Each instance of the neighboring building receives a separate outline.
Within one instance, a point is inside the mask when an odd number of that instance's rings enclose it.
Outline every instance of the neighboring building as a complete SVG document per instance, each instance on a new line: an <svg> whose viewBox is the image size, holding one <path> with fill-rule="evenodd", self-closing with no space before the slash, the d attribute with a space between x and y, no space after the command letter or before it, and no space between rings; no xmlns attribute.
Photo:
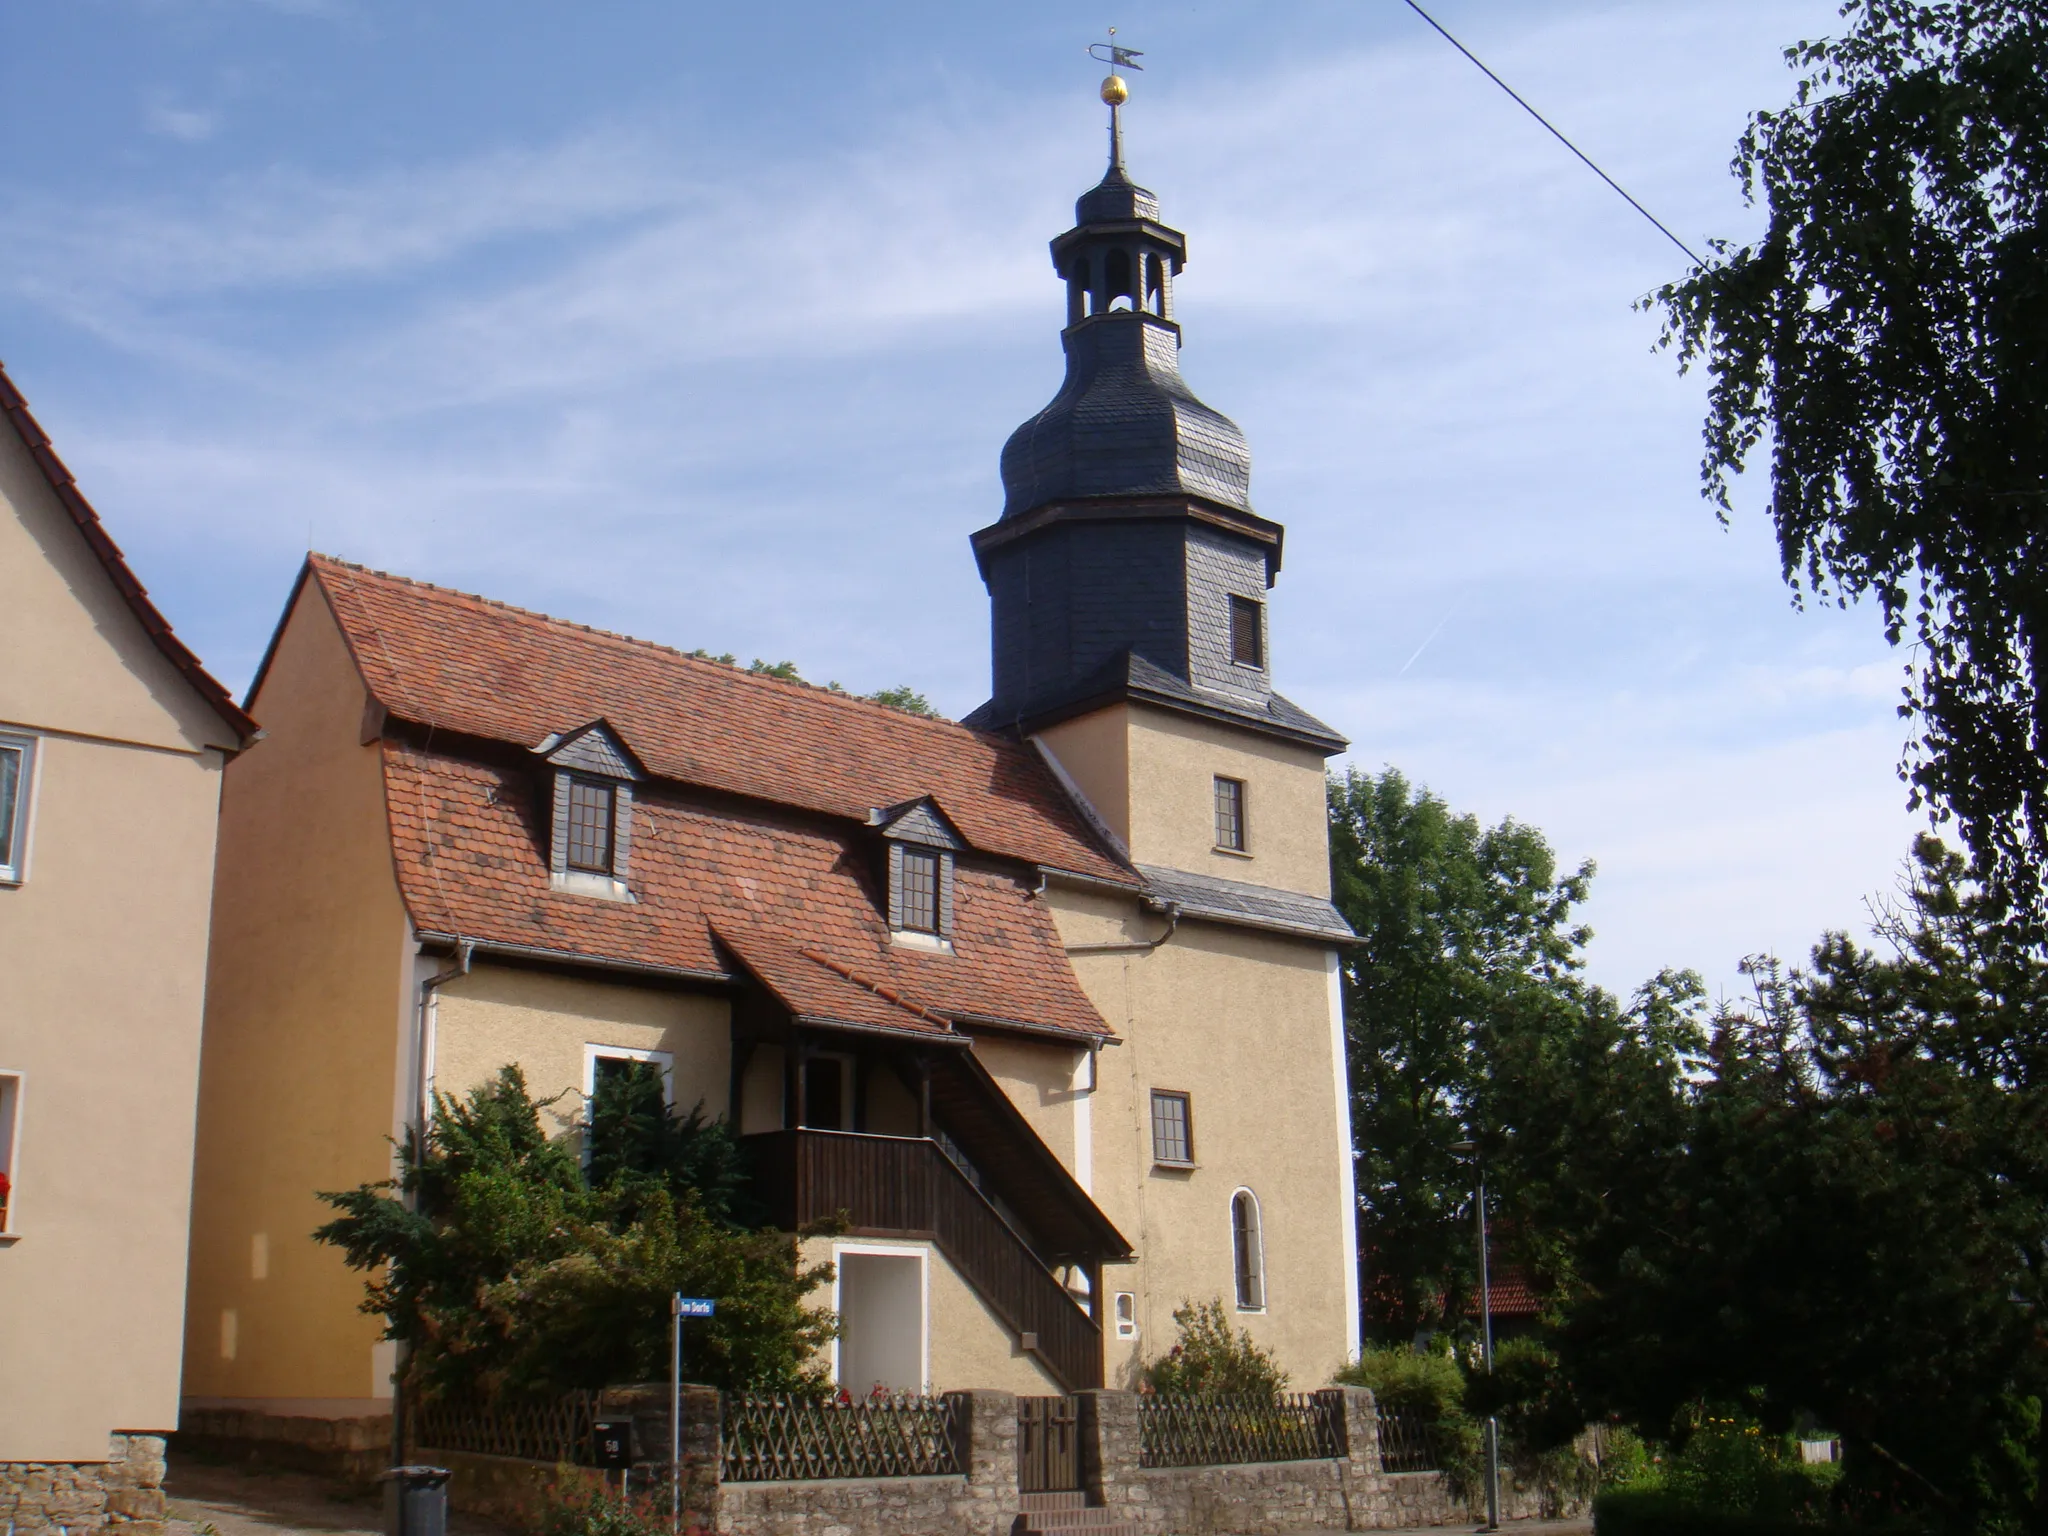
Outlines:
<svg viewBox="0 0 2048 1536"><path fill-rule="evenodd" d="M1250 510L1244 436L1186 391L1168 297L1185 245L1116 161L1053 251L1069 287L1068 383L1003 452L1004 516L973 539L994 602L994 698L966 724L933 721L321 557L309 559L250 696L269 734L229 772L217 885L188 1332L188 1405L333 1416L374 1410L389 1393L390 1356L358 1308L362 1279L306 1236L327 1214L313 1194L380 1178L429 1091L462 1092L516 1060L570 1135L607 1060L659 1061L677 1104L728 1117L759 1153L764 1194L784 1225L845 1208L855 1230L835 1241L838 1378L849 1387L989 1386L1035 1393L1127 1382L1171 1341L1177 1304L1220 1296L1304 1386L1320 1383L1356 1349L1358 1310L1337 953L1350 934L1329 904L1323 762L1343 741L1271 691L1264 606L1282 531Z"/></svg>
<svg viewBox="0 0 2048 1536"><path fill-rule="evenodd" d="M106 1483L121 1485L116 1516L150 1515L148 1453L130 1465L131 1438L176 1428L193 1135L216 825L224 764L254 731L250 721L170 631L2 369L0 373L0 813L0 1265L0 1516L14 1530L98 1524L107 1517Z"/></svg>

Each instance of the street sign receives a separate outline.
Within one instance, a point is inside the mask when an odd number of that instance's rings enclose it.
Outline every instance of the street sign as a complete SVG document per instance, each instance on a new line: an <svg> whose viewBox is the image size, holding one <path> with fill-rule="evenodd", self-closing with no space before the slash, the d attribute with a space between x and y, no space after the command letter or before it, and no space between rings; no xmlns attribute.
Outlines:
<svg viewBox="0 0 2048 1536"><path fill-rule="evenodd" d="M715 1314L716 1304L715 1299L703 1298L692 1298L677 1296L675 1300L675 1311L677 1315L685 1317L710 1317Z"/></svg>
<svg viewBox="0 0 2048 1536"><path fill-rule="evenodd" d="M633 1463L632 1446L632 1425L630 1420L596 1421L592 1427L593 1451L596 1464L601 1468L609 1470L629 1469Z"/></svg>

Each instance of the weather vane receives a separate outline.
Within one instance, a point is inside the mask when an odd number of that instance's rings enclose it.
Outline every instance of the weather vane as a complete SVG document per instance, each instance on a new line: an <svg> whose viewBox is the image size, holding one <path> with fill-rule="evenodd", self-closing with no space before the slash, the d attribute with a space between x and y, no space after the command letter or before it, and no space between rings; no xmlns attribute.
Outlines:
<svg viewBox="0 0 2048 1536"><path fill-rule="evenodd" d="M1111 167L1121 169L1122 153L1119 108L1130 97L1126 81L1117 73L1120 68L1141 71L1145 67L1135 61L1144 54L1115 43L1116 28L1112 26L1108 30L1109 41L1089 44L1086 52L1093 58L1110 66L1110 72L1100 86L1100 97L1110 110Z"/></svg>

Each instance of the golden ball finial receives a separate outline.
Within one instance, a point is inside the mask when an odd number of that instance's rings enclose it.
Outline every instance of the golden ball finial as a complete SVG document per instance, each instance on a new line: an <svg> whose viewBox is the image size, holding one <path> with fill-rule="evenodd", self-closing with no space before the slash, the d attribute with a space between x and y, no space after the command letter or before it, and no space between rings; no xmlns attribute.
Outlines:
<svg viewBox="0 0 2048 1536"><path fill-rule="evenodd" d="M1119 106L1126 102L1129 96L1129 90L1124 78L1112 73L1101 83L1100 94L1103 102L1113 107Z"/></svg>

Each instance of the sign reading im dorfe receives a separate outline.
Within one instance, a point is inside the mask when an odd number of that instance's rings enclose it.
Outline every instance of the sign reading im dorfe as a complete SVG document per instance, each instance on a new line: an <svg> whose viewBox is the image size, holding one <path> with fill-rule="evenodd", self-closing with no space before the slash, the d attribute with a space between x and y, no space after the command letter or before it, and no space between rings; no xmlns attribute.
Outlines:
<svg viewBox="0 0 2048 1536"><path fill-rule="evenodd" d="M675 1310L677 1315L685 1317L712 1317L715 1313L716 1303L714 1299L682 1297L678 1295L675 1299Z"/></svg>

